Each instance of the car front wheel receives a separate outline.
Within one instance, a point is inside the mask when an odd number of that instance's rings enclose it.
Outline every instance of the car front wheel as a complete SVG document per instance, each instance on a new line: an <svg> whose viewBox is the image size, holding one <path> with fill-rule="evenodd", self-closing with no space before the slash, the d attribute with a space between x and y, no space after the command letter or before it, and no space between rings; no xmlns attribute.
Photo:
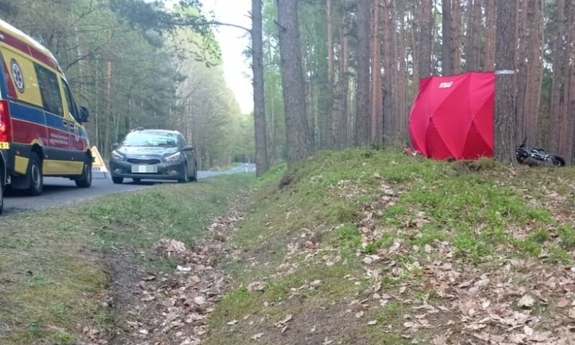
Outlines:
<svg viewBox="0 0 575 345"><path fill-rule="evenodd" d="M195 162L194 167L195 167L194 172L194 173L190 179L193 182L197 182L198 171L197 166L197 162Z"/></svg>
<svg viewBox="0 0 575 345"><path fill-rule="evenodd" d="M184 173L182 178L177 181L180 183L185 183L189 182L189 177L188 172L187 163L184 163Z"/></svg>

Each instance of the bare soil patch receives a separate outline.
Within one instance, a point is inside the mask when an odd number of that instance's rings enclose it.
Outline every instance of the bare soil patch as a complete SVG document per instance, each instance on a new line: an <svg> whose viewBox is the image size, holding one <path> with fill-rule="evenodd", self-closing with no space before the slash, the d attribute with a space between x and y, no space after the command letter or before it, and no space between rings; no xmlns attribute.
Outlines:
<svg viewBox="0 0 575 345"><path fill-rule="evenodd" d="M183 243L174 239L163 239L154 244L147 255L152 255L159 259L168 260L176 265L175 269L162 271L144 270L142 265L137 262L134 253L128 252L106 255L105 259L108 264L112 285L111 305L114 317L114 325L109 345L190 345L199 344L207 332L206 321L214 306L231 285L231 280L217 265L217 261L234 253L227 245L226 238L234 233L236 222L241 219L246 196L235 201L225 216L218 218L200 235L193 248L189 248Z"/></svg>

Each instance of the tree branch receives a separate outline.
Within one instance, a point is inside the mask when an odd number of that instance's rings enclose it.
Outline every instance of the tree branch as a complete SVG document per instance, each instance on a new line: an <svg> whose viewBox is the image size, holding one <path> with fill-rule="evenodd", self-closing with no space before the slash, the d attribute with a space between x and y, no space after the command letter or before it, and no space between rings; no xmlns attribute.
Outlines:
<svg viewBox="0 0 575 345"><path fill-rule="evenodd" d="M274 23L280 28L285 31L286 29L285 27L281 25L278 21L274 19Z"/></svg>
<svg viewBox="0 0 575 345"><path fill-rule="evenodd" d="M68 64L64 69L66 71L73 66L79 62L84 60L89 57L95 54L101 47L99 47L94 50L77 58Z"/></svg>
<svg viewBox="0 0 575 345"><path fill-rule="evenodd" d="M82 19L97 10L97 8L94 8L93 5L93 0L91 0L90 3L89 7L87 11L82 13L70 26L73 27L77 25Z"/></svg>
<svg viewBox="0 0 575 345"><path fill-rule="evenodd" d="M216 20L207 21L205 20L200 21L192 20L175 21L167 20L163 18L157 16L156 19L163 24L179 26L213 26L211 25L220 26L224 26L231 27L243 30L251 34L251 30L243 26L237 24L221 22Z"/></svg>
<svg viewBox="0 0 575 345"><path fill-rule="evenodd" d="M68 64L64 69L66 71L74 65L83 60L93 55L101 49L111 42L115 34L115 31L112 31L107 41L94 48L93 50L81 56L80 56Z"/></svg>

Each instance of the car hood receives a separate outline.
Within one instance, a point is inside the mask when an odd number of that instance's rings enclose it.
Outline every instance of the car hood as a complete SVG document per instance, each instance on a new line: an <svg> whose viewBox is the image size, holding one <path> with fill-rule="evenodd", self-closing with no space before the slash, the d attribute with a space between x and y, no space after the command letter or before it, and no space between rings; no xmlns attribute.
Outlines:
<svg viewBox="0 0 575 345"><path fill-rule="evenodd" d="M128 158L162 158L178 152L178 149L174 147L169 148L159 147L138 147L120 146L116 151L124 156Z"/></svg>

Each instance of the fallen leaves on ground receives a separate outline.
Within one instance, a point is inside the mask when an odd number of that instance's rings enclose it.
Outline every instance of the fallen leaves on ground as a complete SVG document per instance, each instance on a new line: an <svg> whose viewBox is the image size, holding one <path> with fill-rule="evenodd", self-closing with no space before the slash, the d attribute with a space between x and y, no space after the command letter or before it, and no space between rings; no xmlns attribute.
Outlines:
<svg viewBox="0 0 575 345"><path fill-rule="evenodd" d="M557 267L536 259L527 261L502 257L484 261L492 262L491 266L474 264L456 257L452 242L436 240L422 247L405 245L406 236L418 236L418 231L429 221L425 212L414 211L403 227L388 228L382 227L380 219L383 211L399 199L400 193L387 186L377 174L375 178L381 182L379 198L362 206L362 218L356 223L362 237L362 248L366 248L390 232L395 235L391 245L367 254L359 250L357 254L367 269L364 279L372 281L372 286L365 291L378 304L366 303L362 310L349 310L356 319L363 318L367 311L383 307L393 300L407 307L408 312L402 315L401 330L396 330L404 338L417 342L416 335L422 332L431 332L433 345L462 343L479 344L572 344L575 337L575 272ZM383 293L382 288L383 277L388 280L397 280L397 293ZM340 181L340 189L353 196L350 181ZM510 227L509 232L517 232L516 238L525 237L525 229ZM419 294L435 297L423 301L409 297ZM367 326L376 326L373 320L367 322ZM412 284L410 278L416 278L418 284ZM411 272L422 277L417 279ZM402 258L401 263L397 261L398 256ZM478 232L482 225L478 224Z"/></svg>
<svg viewBox="0 0 575 345"><path fill-rule="evenodd" d="M256 281L249 284L247 287L248 292L260 291L264 291L266 285L265 282L260 281Z"/></svg>
<svg viewBox="0 0 575 345"><path fill-rule="evenodd" d="M451 344L460 343L465 339L471 343L488 344L573 344L575 328L575 320L567 321L569 316L575 318L575 308L569 309L575 296L575 273L571 270L544 264L537 260L508 260L497 266L485 267L466 264L458 260L450 259L448 242L436 242L431 248L441 253L440 260L420 264L423 270L423 286L428 293L437 296L432 300L421 302L414 299L400 297L401 289L406 287L407 282L401 284L400 294L391 297L407 306L411 306L412 312L402 316L406 320L402 324L407 335L416 335L420 331L443 332L434 338L433 344ZM389 269L381 274L393 274L393 270Z"/></svg>
<svg viewBox="0 0 575 345"><path fill-rule="evenodd" d="M179 241L171 239L163 239L154 244L154 249L158 254L162 254L168 257L176 256L181 255L186 252L186 248L185 244Z"/></svg>
<svg viewBox="0 0 575 345"><path fill-rule="evenodd" d="M379 186L376 198L362 205L360 218L356 224L361 235L363 250L390 231L395 235L389 246L367 254L361 250L356 253L365 266L364 275L342 277L359 285L361 280L369 282L364 294L350 303L347 310L349 317L345 322L357 322L372 329L384 329L414 343L449 344L544 344L555 345L572 344L571 339L575 339L575 272L534 260L509 259L503 256L489 260L490 266L472 264L456 256L451 242L436 240L421 246L409 245L405 235L416 236L429 220L425 212L415 210L399 227L387 228L381 225L382 211L399 201L400 193L387 184L377 173L373 177ZM226 250L221 242L207 246L202 250L190 251L171 241L164 241L156 247L171 256L186 257L183 267L190 268L188 272L181 272L168 278L158 276L144 282L151 287L142 297L162 311L163 318L156 324L146 325L139 323L132 325L135 332L146 332L153 340L156 333L178 335L183 344L199 344L206 331L205 320L229 283L223 272L209 264L208 257ZM322 265L330 266L343 262L338 249L316 240L315 235L336 230L338 226L319 225L315 228L301 229L287 245L286 255L274 274L251 283L246 287L249 292L265 291L267 284L290 274L305 266ZM367 192L354 181L342 180L329 188L348 200ZM402 304L402 314L388 324L373 317L375 313L381 313L391 301ZM221 218L208 229L218 235L225 234L241 216L226 219ZM289 289L288 300L304 291L317 290L323 283L320 279ZM273 324L282 334L294 326L293 315L289 314ZM271 329L251 330L251 339L259 342L266 333L257 331L275 332ZM519 239L527 235L528 229L513 229ZM324 337L323 344L337 343L337 336ZM237 320L229 320L226 325L236 327L242 323ZM286 219L293 217L299 210L287 210ZM396 282L390 286L382 287L384 280ZM258 266L258 258L251 258L252 266ZM421 341L421 334L427 335L429 341ZM476 231L481 231L483 225L478 223Z"/></svg>
<svg viewBox="0 0 575 345"><path fill-rule="evenodd" d="M233 254L224 241L218 240L222 234L230 234L234 232L236 222L241 219L240 205L230 210L227 216L219 218L207 229L208 234L198 241L193 248L187 248L182 242L172 239L162 239L151 248L159 255L177 259L179 265L171 272L144 276L139 283L135 292L139 297L138 302L128 314L128 318L117 326L116 333L122 335L120 342L124 345L198 345L207 332L206 320L223 294L231 286L231 280L220 268L213 264L213 259ZM239 321L233 320L227 324L234 325Z"/></svg>

